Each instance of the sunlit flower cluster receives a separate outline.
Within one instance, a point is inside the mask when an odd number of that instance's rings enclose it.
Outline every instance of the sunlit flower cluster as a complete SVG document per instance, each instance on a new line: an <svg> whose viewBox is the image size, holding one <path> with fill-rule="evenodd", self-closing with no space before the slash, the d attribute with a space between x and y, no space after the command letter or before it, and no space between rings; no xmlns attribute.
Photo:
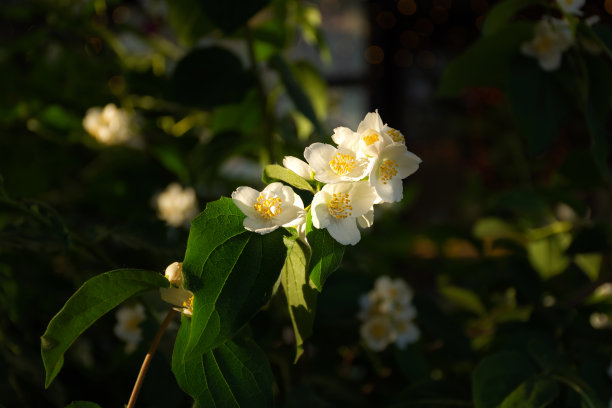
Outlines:
<svg viewBox="0 0 612 408"><path fill-rule="evenodd" d="M377 279L373 290L360 297L360 312L358 316L363 322L360 329L361 336L369 348L375 351L382 351L390 344L394 343L398 348L403 349L409 344L417 341L420 336L420 331L413 321L418 313L412 304L413 291L402 279L392 279L387 276L382 276Z"/></svg>
<svg viewBox="0 0 612 408"><path fill-rule="evenodd" d="M182 288L183 278L182 267L182 263L178 262L174 262L167 267L165 271L165 276L169 281L171 286L168 288L160 288L160 297L166 302L174 306L174 309L188 316L192 316L193 310L193 294L192 292Z"/></svg>
<svg viewBox="0 0 612 408"><path fill-rule="evenodd" d="M98 107L93 107L87 110L86 114L83 120L83 126L87 132L99 142L103 144L110 145L127 144L136 141L135 133L131 132L131 122L130 115L124 110L111 103L102 108Z"/></svg>
<svg viewBox="0 0 612 408"><path fill-rule="evenodd" d="M163 220L169 225L175 227L188 226L190 222L198 213L198 208L196 194L194 189L189 187L184 188L179 184L175 182L168 185L166 189L156 197L156 204L159 218Z"/></svg>
<svg viewBox="0 0 612 408"><path fill-rule="evenodd" d="M281 227L294 227L303 232L307 211L310 210L314 228L327 230L334 239L344 245L355 245L361 238L359 227L368 229L373 223L373 206L380 203L401 201L403 194L402 180L418 169L421 159L407 150L403 133L383 123L377 111L368 113L355 131L345 127L335 128L332 138L336 145L313 143L304 150L305 161L288 155L283 161L284 166L317 187L311 206L305 208L301 199L291 188L278 183L271 183L261 193L249 187L240 187L231 195L234 202L247 217L243 225L247 230L263 234Z"/></svg>
<svg viewBox="0 0 612 408"><path fill-rule="evenodd" d="M133 305L124 305L116 311L116 316L117 322L114 328L114 334L120 339L126 342L125 348L125 352L129 354L135 351L142 338L142 330L140 327L140 323L145 320L146 317L145 310L142 304L137 303Z"/></svg>

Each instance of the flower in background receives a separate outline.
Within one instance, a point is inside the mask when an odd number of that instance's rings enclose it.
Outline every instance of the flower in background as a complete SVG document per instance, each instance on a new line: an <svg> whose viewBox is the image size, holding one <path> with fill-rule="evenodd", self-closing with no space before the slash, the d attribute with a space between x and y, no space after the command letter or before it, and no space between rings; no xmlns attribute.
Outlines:
<svg viewBox="0 0 612 408"><path fill-rule="evenodd" d="M535 25L535 37L530 41L523 43L521 47L522 54L532 57L537 58L541 68L546 71L554 71L560 67L563 53L570 48L573 42L573 37L571 29L567 21L549 17L545 17Z"/></svg>
<svg viewBox="0 0 612 408"><path fill-rule="evenodd" d="M175 182L167 186L165 190L157 196L156 203L159 218L163 220L169 225L175 227L188 226L190 221L197 215L198 211L197 200L195 190L189 187L184 188L179 184Z"/></svg>
<svg viewBox="0 0 612 408"><path fill-rule="evenodd" d="M283 159L283 166L288 169L292 171L302 178L309 180L313 178L313 174L314 172L310 165L298 158L291 156L285 156Z"/></svg>
<svg viewBox="0 0 612 408"><path fill-rule="evenodd" d="M174 262L168 266L165 270L165 276L173 287L181 287L183 282L182 269L182 262Z"/></svg>
<svg viewBox="0 0 612 408"><path fill-rule="evenodd" d="M314 178L323 183L335 183L361 180L366 176L370 168L370 161L366 158L360 158L355 151L349 149L342 146L337 148L331 145L320 143L313 143L304 150L304 157L315 173Z"/></svg>
<svg viewBox="0 0 612 408"><path fill-rule="evenodd" d="M139 326L141 322L145 320L146 317L144 308L140 302L131 306L129 305L125 305L118 309L116 313L117 324L114 327L114 334L120 339L126 342L125 351L128 354L134 352L142 339L142 330Z"/></svg>
<svg viewBox="0 0 612 408"><path fill-rule="evenodd" d="M367 181L357 181L359 182L329 184L325 185L322 190L316 193L311 204L312 223L315 228L321 229L326 228L331 236L342 245L354 245L360 241L361 236L356 221L365 217L366 221L359 221L362 226L370 220L369 227L373 218L373 211L370 215L376 195L374 191L369 185Z"/></svg>
<svg viewBox="0 0 612 408"><path fill-rule="evenodd" d="M584 5L586 0L556 0L557 4L561 9L565 13L580 16L584 13L580 10Z"/></svg>
<svg viewBox="0 0 612 408"><path fill-rule="evenodd" d="M135 135L130 129L131 122L129 114L112 103L106 105L103 109L96 107L88 109L83 120L83 126L87 132L99 142L108 145L126 144L135 141Z"/></svg>
<svg viewBox="0 0 612 408"><path fill-rule="evenodd" d="M275 182L266 186L264 190L260 192L248 186L242 186L235 190L231 196L233 201L240 210L247 216L243 221L243 225L247 230L261 234L265 234L274 231L280 226L287 227L296 227L304 223L306 216L302 199L290 187L286 186L279 182Z"/></svg>
<svg viewBox="0 0 612 408"><path fill-rule="evenodd" d="M182 288L183 277L182 270L182 262L174 262L165 268L165 276L171 284L171 288L160 288L160 297L166 302L174 306L175 310L179 311L188 316L192 316L193 310L193 294L192 292Z"/></svg>
<svg viewBox="0 0 612 408"><path fill-rule="evenodd" d="M360 331L361 336L369 348L375 351L381 351L393 342L398 348L403 349L409 344L417 341L420 336L420 331L413 321L418 313L412 304L413 291L402 279L391 279L387 276L382 276L377 279L373 290L359 298L360 310L358 318L363 321Z"/></svg>

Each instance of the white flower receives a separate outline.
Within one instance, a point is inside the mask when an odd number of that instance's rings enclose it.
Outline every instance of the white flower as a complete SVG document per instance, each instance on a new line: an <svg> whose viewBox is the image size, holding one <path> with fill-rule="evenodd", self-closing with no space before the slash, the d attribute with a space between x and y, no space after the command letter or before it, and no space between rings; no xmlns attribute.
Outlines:
<svg viewBox="0 0 612 408"><path fill-rule="evenodd" d="M312 179L313 174L313 170L310 165L298 158L291 156L285 156L283 159L283 166L288 169L292 171L301 177L308 180Z"/></svg>
<svg viewBox="0 0 612 408"><path fill-rule="evenodd" d="M130 116L123 110L111 103L106 105L103 109L96 107L88 109L83 120L83 126L88 133L101 143L109 145L123 144L134 140L135 135L130 130Z"/></svg>
<svg viewBox="0 0 612 408"><path fill-rule="evenodd" d="M393 280L387 276L380 276L375 282L373 292L376 298L380 299L383 306L381 306L383 311L387 312L402 311L411 303L413 296L413 290L406 284L404 280L398 278Z"/></svg>
<svg viewBox="0 0 612 408"><path fill-rule="evenodd" d="M334 133L331 138L340 146L353 151L358 152L363 156L368 157L378 156L384 147L389 144L394 142L390 135L386 133L389 127L384 125L377 111L368 113L359 125L357 131L354 132L347 128L341 127L334 129Z"/></svg>
<svg viewBox="0 0 612 408"><path fill-rule="evenodd" d="M357 223L357 218L361 217L370 211L376 196L374 190L369 186L367 181L360 181L351 183L326 184L313 198L311 206L312 221L315 228L321 229L326 228L330 234L335 240L344 245L355 245L361 238Z"/></svg>
<svg viewBox="0 0 612 408"><path fill-rule="evenodd" d="M174 262L165 269L165 276L168 280L172 286L181 287L183 279L182 272L182 262Z"/></svg>
<svg viewBox="0 0 612 408"><path fill-rule="evenodd" d="M139 325L146 317L144 307L138 303L132 306L124 305L116 311L116 316L117 322L114 328L114 334L120 339L126 342L125 351L127 354L134 352L142 339L142 331Z"/></svg>
<svg viewBox="0 0 612 408"><path fill-rule="evenodd" d="M192 316L193 310L193 292L180 288L171 287L169 288L160 288L160 295L162 300L174 306L175 310L179 311L188 316Z"/></svg>
<svg viewBox="0 0 612 408"><path fill-rule="evenodd" d="M418 327L412 322L412 319L405 320L394 320L393 325L396 335L395 343L398 348L403 349L409 344L416 342L420 336L420 331Z"/></svg>
<svg viewBox="0 0 612 408"><path fill-rule="evenodd" d="M369 348L375 351L382 351L391 343L396 340L396 334L393 328L391 320L387 317L382 315L376 315L366 320L361 326L360 331L361 336L364 340Z"/></svg>
<svg viewBox="0 0 612 408"><path fill-rule="evenodd" d="M198 214L198 210L196 194L194 189L190 187L183 188L180 184L174 182L167 186L165 190L157 196L156 204L159 218L163 220L169 225L175 227L188 226L190 221Z"/></svg>
<svg viewBox="0 0 612 408"><path fill-rule="evenodd" d="M552 71L557 69L561 66L562 53L566 51L573 43L573 38L571 29L567 21L553 18L544 18L535 25L535 37L530 41L523 43L521 47L522 54L532 57L537 58L541 68L546 71Z"/></svg>
<svg viewBox="0 0 612 408"><path fill-rule="evenodd" d="M337 148L331 145L320 143L313 143L305 149L304 156L314 171L315 173L315 179L323 183L334 183L360 180L366 176L370 168L368 159L358 157L356 152L341 146Z"/></svg>
<svg viewBox="0 0 612 408"><path fill-rule="evenodd" d="M585 4L585 0L555 0L564 13L580 16L583 14L580 10Z"/></svg>
<svg viewBox="0 0 612 408"><path fill-rule="evenodd" d="M286 186L279 182L274 182L265 187L263 191L259 192L251 187L245 186L240 187L233 192L231 196L233 201L237 206L247 217L243 220L243 225L247 230L261 234L265 234L274 231L280 226L287 227L296 227L305 222L305 215L303 203L300 197L290 187Z"/></svg>
<svg viewBox="0 0 612 408"><path fill-rule="evenodd" d="M375 203L386 202L396 202L401 200L403 196L403 188L402 179L407 177L417 171L422 160L414 154L408 151L404 145L395 143L387 146L383 149L375 160L371 171L369 175L369 183L375 189L377 194L380 199Z"/></svg>

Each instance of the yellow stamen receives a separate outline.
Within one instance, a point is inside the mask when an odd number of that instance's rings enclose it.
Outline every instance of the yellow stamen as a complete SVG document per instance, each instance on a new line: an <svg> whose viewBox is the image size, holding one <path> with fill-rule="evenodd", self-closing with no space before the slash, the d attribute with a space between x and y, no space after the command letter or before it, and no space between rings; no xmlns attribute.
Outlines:
<svg viewBox="0 0 612 408"><path fill-rule="evenodd" d="M335 173L341 176L343 176L351 172L355 166L355 157L349 154L336 153L333 157L329 162L330 166Z"/></svg>
<svg viewBox="0 0 612 408"><path fill-rule="evenodd" d="M332 198L328 204L328 209L330 214L337 219L344 219L352 215L352 207L350 204L351 201L347 193L332 193Z"/></svg>
<svg viewBox="0 0 612 408"><path fill-rule="evenodd" d="M374 338L378 339L385 338L387 334L387 328L382 324L374 324L371 328L371 333Z"/></svg>
<svg viewBox="0 0 612 408"><path fill-rule="evenodd" d="M379 139L379 135L375 132L363 137L363 139L366 145L369 146L378 141Z"/></svg>
<svg viewBox="0 0 612 408"><path fill-rule="evenodd" d="M278 197L274 196L266 197L262 194L257 198L257 200L253 207L263 218L268 219L273 217L282 213L282 206L281 208L282 200Z"/></svg>
<svg viewBox="0 0 612 408"><path fill-rule="evenodd" d="M399 142L405 144L405 139L401 132L395 129L391 128L390 129L386 131L386 134L390 136L392 138L393 142Z"/></svg>
<svg viewBox="0 0 612 408"><path fill-rule="evenodd" d="M193 311L193 295L191 295L188 299L183 302L182 307L192 313Z"/></svg>
<svg viewBox="0 0 612 408"><path fill-rule="evenodd" d="M397 169L398 164L395 160L389 159L384 159L382 163L379 168L379 172L380 178L383 182L383 184L387 184L387 181L391 180L395 176L397 175Z"/></svg>

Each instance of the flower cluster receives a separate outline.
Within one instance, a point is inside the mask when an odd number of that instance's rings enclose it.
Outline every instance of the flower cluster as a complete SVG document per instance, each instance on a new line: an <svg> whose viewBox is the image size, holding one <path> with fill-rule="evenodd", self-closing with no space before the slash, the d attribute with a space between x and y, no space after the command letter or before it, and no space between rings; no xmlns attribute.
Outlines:
<svg viewBox="0 0 612 408"><path fill-rule="evenodd" d="M360 329L361 336L369 348L375 351L383 351L389 344L394 343L401 349L405 348L407 344L416 342L420 336L420 331L413 321L417 314L416 310L412 304L413 293L409 286L401 279L391 279L387 276L382 276L377 279L373 290L360 297L360 312L358 316L363 322Z"/></svg>
<svg viewBox="0 0 612 408"><path fill-rule="evenodd" d="M182 266L182 262L174 262L167 267L165 271L165 276L169 281L171 286L168 288L160 288L160 297L166 302L174 306L174 309L188 316L192 316L193 310L193 294L192 292L182 288L183 279Z"/></svg>
<svg viewBox="0 0 612 408"><path fill-rule="evenodd" d="M194 189L189 187L183 188L179 183L171 183L164 191L157 196L156 203L159 218L163 220L169 225L175 227L188 226L190 222L198 213L198 208L196 194Z"/></svg>
<svg viewBox="0 0 612 408"><path fill-rule="evenodd" d="M114 328L115 335L120 339L126 342L125 351L128 354L134 352L142 339L142 330L139 326L141 322L145 320L146 317L145 310L142 304L137 303L131 306L129 305L124 305L116 311L116 316L117 322Z"/></svg>
<svg viewBox="0 0 612 408"><path fill-rule="evenodd" d="M521 52L525 55L531 57L536 58L541 68L546 71L553 71L557 69L561 66L562 58L563 53L570 49L575 44L575 39L571 21L575 21L577 17L582 15L581 9L585 3L585 0L557 0L556 2L560 10L565 15L564 19L559 19L546 15L537 23L534 29L534 37L521 45ZM584 47L591 52L595 53L599 51L597 45L592 43L588 38L581 38L581 42ZM587 25L591 25L598 20L586 19Z"/></svg>
<svg viewBox="0 0 612 408"><path fill-rule="evenodd" d="M130 131L131 119L127 112L111 103L106 105L104 108L95 107L88 109L83 120L83 126L87 132L99 142L103 144L110 145L125 144L136 141L136 137L134 133Z"/></svg>
<svg viewBox="0 0 612 408"><path fill-rule="evenodd" d="M402 180L418 169L421 159L407 150L403 134L383 123L377 111L367 114L355 131L345 127L335 128L332 138L337 146L321 143L313 143L305 149L304 154L307 163L295 157L284 157L283 165L318 187L310 206L313 227L319 229L326 229L335 240L344 245L354 245L362 238L358 227L367 228L373 224L373 206L380 203L401 201L403 193ZM233 201L247 217L244 221L244 226L247 230L263 234L270 232L280 227L294 227L303 232L307 212L301 198L290 188L277 182L269 184L261 193L249 187L240 187L232 193Z"/></svg>

